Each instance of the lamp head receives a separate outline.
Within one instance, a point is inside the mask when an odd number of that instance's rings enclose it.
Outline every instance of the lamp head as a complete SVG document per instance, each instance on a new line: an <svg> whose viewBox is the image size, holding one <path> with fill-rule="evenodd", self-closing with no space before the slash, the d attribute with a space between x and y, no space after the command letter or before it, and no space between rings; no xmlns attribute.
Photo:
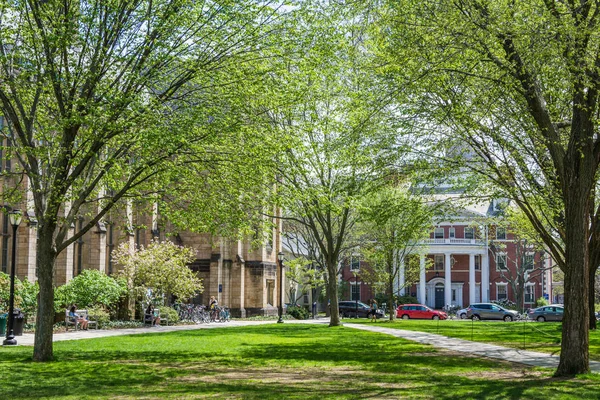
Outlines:
<svg viewBox="0 0 600 400"><path fill-rule="evenodd" d="M19 226L22 220L22 214L20 210L14 210L9 213L9 219L12 226L15 227Z"/></svg>
<svg viewBox="0 0 600 400"><path fill-rule="evenodd" d="M282 262L284 258L284 254L283 252L279 252L277 256L278 260L281 262Z"/></svg>

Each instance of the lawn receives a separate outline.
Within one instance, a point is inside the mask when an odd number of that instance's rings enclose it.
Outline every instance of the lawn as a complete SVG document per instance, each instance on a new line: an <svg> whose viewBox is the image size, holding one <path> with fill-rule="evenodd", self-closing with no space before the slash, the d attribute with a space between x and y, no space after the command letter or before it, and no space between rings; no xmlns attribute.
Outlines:
<svg viewBox="0 0 600 400"><path fill-rule="evenodd" d="M34 363L30 361L32 349L28 347L0 348L0 399L49 398L185 399L189 398L306 399L336 398L349 399L368 398L464 399L479 398L494 399L519 398L538 399L595 398L600 390L600 376L587 375L572 379L553 379L550 370L532 368L501 361L476 358L402 340L386 335L355 330L349 328L294 324L270 325L175 332L160 334L145 334L55 343L56 361L49 363Z"/></svg>
<svg viewBox="0 0 600 400"><path fill-rule="evenodd" d="M438 321L424 320L397 320L391 323L387 320L378 320L377 325L393 328L432 333L468 340L497 344L509 347L544 352L559 355L562 332L562 323L514 322L491 321L449 320ZM590 359L600 361L600 331L590 331ZM367 319L346 319L342 322L370 324Z"/></svg>

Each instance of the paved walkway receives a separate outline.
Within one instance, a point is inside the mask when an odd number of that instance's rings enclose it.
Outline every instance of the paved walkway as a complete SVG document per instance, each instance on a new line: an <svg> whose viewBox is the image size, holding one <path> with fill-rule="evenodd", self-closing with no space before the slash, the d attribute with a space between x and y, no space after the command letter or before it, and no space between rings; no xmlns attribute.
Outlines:
<svg viewBox="0 0 600 400"><path fill-rule="evenodd" d="M78 340L136 334L162 333L166 332L190 330L245 326L266 324L273 323L273 321L236 321L234 320L227 323L196 324L192 325L162 326L138 328L116 329L106 330L98 329L100 330L91 329L86 331L82 330L57 333L53 334L53 341ZM34 343L34 333L26 333L22 336L16 336L18 345L27 345L32 346Z"/></svg>
<svg viewBox="0 0 600 400"><path fill-rule="evenodd" d="M382 326L344 323L344 327L381 333L462 353L472 354L476 356L498 359L539 367L554 368L558 367L559 357L549 354L511 348L495 345L470 341L429 333L388 328ZM273 321L233 321L224 324L220 323L139 328L104 330L72 331L54 334L53 340L57 341L87 339L135 334L161 333L174 331L236 327L269 324L277 323ZM323 318L315 320L306 320L302 321L286 320L285 323L304 324L328 324L330 320ZM25 334L16 338L19 345L33 345L34 339L34 334ZM600 362L590 361L591 372L600 373Z"/></svg>
<svg viewBox="0 0 600 400"><path fill-rule="evenodd" d="M457 352L472 354L478 356L504 360L532 366L551 368L557 368L559 361L559 357L550 354L504 347L485 343L475 342L428 333L388 328L380 326L346 323L344 326L356 329L382 333L424 344L427 344ZM590 370L595 373L600 373L600 362L590 361Z"/></svg>

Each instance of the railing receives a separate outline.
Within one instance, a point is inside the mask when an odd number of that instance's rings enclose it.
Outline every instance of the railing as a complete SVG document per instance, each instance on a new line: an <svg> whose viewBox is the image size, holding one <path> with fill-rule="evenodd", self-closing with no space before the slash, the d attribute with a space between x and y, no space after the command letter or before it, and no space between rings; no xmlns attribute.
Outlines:
<svg viewBox="0 0 600 400"><path fill-rule="evenodd" d="M425 239L420 242L422 244L427 244L431 245L440 244L449 245L447 244L454 245L474 245L481 246L485 244L484 240L474 239L452 238L447 238L443 239Z"/></svg>

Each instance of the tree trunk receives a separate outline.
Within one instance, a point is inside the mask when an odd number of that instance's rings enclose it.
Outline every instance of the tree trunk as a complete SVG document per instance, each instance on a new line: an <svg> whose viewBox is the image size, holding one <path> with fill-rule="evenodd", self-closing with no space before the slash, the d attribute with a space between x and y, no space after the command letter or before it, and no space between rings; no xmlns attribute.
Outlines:
<svg viewBox="0 0 600 400"><path fill-rule="evenodd" d="M595 277L597 268L590 264L589 271L589 301L589 330L596 330L597 326L596 322L595 309Z"/></svg>
<svg viewBox="0 0 600 400"><path fill-rule="evenodd" d="M565 235L567 239L565 245L565 277L564 281L565 297L565 311L563 319L560 361L555 376L570 376L589 372L589 257L588 238L589 228L588 223L589 191L585 190L586 177L581 174L572 173L571 177L576 177L567 180L570 195L565 196Z"/></svg>
<svg viewBox="0 0 600 400"><path fill-rule="evenodd" d="M387 286L389 310L389 319L390 321L394 321L396 317L395 309L394 304L394 282L393 275L390 274L390 278Z"/></svg>
<svg viewBox="0 0 600 400"><path fill-rule="evenodd" d="M40 226L38 231L37 252L36 266L38 270L39 295L38 310L36 317L36 326L34 340L34 345L33 360L41 362L53 360L53 333L54 317L55 313L54 308L54 293L53 278L54 264L56 257L56 252L53 246L53 230Z"/></svg>
<svg viewBox="0 0 600 400"><path fill-rule="evenodd" d="M330 302L330 322L329 326L341 326L339 314L339 308L337 280L337 265L329 261L327 265L328 271L328 290Z"/></svg>

